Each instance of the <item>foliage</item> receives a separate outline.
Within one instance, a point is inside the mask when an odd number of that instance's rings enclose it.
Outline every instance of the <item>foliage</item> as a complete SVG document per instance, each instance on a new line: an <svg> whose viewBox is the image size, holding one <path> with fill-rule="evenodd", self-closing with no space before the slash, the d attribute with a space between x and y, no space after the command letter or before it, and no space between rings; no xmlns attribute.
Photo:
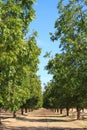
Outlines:
<svg viewBox="0 0 87 130"><path fill-rule="evenodd" d="M32 76L34 77L30 77L30 85L32 86L29 87L30 93L30 98L25 101L27 102L23 104L22 107L23 108L29 108L33 109L42 107L43 102L42 101L43 97L42 99L42 96L41 83L39 79L40 78L35 75Z"/></svg>
<svg viewBox="0 0 87 130"><path fill-rule="evenodd" d="M26 100L30 98L31 94L29 93L31 92L30 87L32 83L30 82L31 76L32 78L34 74L35 76L38 69L38 65L39 61L38 57L40 54L40 50L37 45L35 37L36 37L37 33L35 31L29 38L25 39L26 35L27 34L29 30L29 26L32 21L35 17L35 12L32 6L36 3L35 2L34 0L7 0L3 1L4 0L0 1L0 103L2 103L6 109L8 109L12 111L15 111L19 109L22 104L26 102Z"/></svg>
<svg viewBox="0 0 87 130"><path fill-rule="evenodd" d="M86 103L87 95L87 90L86 85L87 87L87 80L86 82L87 76L87 2L84 0L70 0L65 2L64 0L60 0L57 7L58 9L58 17L55 23L55 32L54 34L50 33L52 41L60 39L60 44L61 54L56 54L54 58L50 59L46 68L47 69L49 73L53 75L53 80L55 84L54 87L54 91L56 91L55 96L58 95L57 98L58 102L60 100L62 101L58 103L60 104L61 103L65 106L80 108L80 109L87 106L87 101ZM66 101L66 105L65 103Z"/></svg>

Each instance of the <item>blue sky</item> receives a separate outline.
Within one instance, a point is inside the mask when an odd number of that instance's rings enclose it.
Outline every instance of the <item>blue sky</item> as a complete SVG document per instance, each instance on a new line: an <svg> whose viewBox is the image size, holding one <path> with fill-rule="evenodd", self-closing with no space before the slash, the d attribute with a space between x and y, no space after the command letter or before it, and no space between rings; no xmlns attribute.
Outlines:
<svg viewBox="0 0 87 130"><path fill-rule="evenodd" d="M37 0L37 4L34 7L34 8L36 12L36 19L32 22L30 28L32 29L30 30L35 30L37 31L39 35L37 39L37 43L39 47L40 47L42 51L40 57L39 56L40 61L38 75L40 75L40 78L42 83L42 87L45 87L43 86L44 82L45 84L49 81L51 80L51 75L48 75L46 70L44 70L44 68L46 65L48 61L48 59L46 59L42 56L44 56L46 52L50 52L51 50L51 54L54 55L54 54L59 52L59 46L58 48L59 44L58 41L54 42L51 41L50 38L49 32L53 32L55 31L54 26L55 20L57 19L58 15L57 11L58 13L58 11L56 7L57 7L58 0Z"/></svg>

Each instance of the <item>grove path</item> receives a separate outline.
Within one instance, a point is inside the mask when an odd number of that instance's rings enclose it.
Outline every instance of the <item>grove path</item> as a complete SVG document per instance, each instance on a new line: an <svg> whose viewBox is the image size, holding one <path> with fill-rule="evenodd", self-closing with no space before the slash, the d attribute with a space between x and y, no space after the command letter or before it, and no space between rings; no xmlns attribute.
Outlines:
<svg viewBox="0 0 87 130"><path fill-rule="evenodd" d="M46 109L42 108L38 110L34 110L33 112L28 112L28 114L26 114L23 116L18 114L16 119L15 119L8 115L9 118L3 118L2 122L4 126L4 128L0 128L0 130L87 130L87 128L83 128L86 126L87 126L87 120L83 121L79 120L81 121L73 120L71 119L62 115L57 114L51 111L52 110L48 110Z"/></svg>

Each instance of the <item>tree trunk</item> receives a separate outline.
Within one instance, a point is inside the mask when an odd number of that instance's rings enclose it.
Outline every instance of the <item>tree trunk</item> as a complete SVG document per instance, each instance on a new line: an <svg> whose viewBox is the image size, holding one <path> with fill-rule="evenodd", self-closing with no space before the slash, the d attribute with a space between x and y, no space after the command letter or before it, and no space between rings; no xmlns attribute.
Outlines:
<svg viewBox="0 0 87 130"><path fill-rule="evenodd" d="M57 108L55 108L54 111L55 112L57 113Z"/></svg>
<svg viewBox="0 0 87 130"><path fill-rule="evenodd" d="M14 110L13 114L13 118L16 118L16 112Z"/></svg>
<svg viewBox="0 0 87 130"><path fill-rule="evenodd" d="M23 116L24 113L23 108L21 108L21 113Z"/></svg>
<svg viewBox="0 0 87 130"><path fill-rule="evenodd" d="M25 108L25 113L27 113L27 108Z"/></svg>
<svg viewBox="0 0 87 130"><path fill-rule="evenodd" d="M60 114L62 114L62 108L60 108Z"/></svg>
<svg viewBox="0 0 87 130"><path fill-rule="evenodd" d="M80 108L77 107L77 120L80 120Z"/></svg>
<svg viewBox="0 0 87 130"><path fill-rule="evenodd" d="M69 108L66 108L66 115L69 116Z"/></svg>

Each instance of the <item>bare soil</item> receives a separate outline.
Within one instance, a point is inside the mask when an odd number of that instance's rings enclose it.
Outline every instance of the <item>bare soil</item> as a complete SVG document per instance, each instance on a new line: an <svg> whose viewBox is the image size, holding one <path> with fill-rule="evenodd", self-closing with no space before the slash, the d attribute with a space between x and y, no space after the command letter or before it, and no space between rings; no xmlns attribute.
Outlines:
<svg viewBox="0 0 87 130"><path fill-rule="evenodd" d="M53 111L42 108L41 109L35 110L31 112L26 113L22 116L19 111L17 114L17 117L16 118L12 118L12 114L7 112L2 113L2 125L0 125L0 130L87 130L87 118L86 118L83 120L76 120L76 119L72 117L74 116L66 117L64 114L64 113L60 115L60 114L53 112Z"/></svg>

